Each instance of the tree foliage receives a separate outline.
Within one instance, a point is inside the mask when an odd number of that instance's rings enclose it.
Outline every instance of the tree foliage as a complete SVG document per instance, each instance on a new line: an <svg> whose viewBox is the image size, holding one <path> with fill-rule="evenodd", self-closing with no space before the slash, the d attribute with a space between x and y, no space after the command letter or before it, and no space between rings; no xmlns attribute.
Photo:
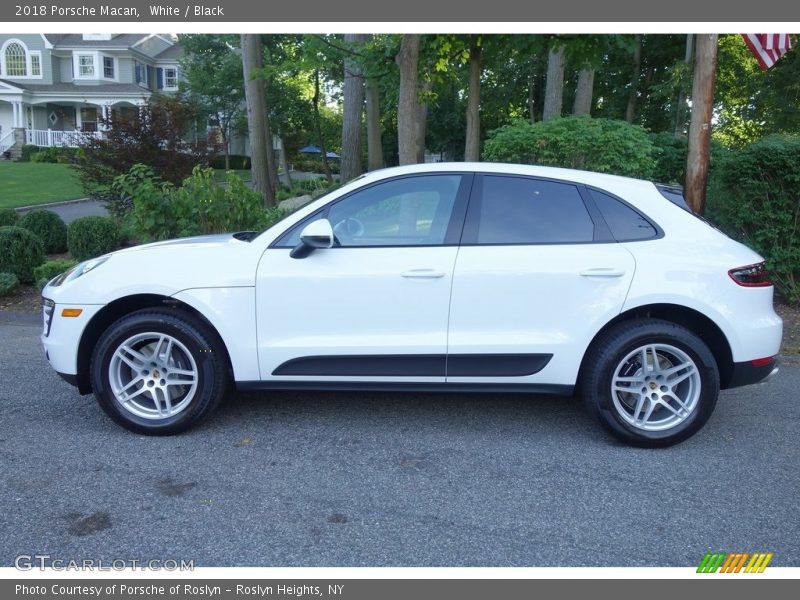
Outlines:
<svg viewBox="0 0 800 600"><path fill-rule="evenodd" d="M518 121L492 132L484 147L484 159L493 161L566 167L645 178L650 177L655 166L654 147L647 134L641 127L609 119L595 119L585 116L559 118L544 122Z"/></svg>
<svg viewBox="0 0 800 600"><path fill-rule="evenodd" d="M135 164L147 164L162 180L177 183L190 174L196 165L207 165L218 148L205 131L197 132L192 129L198 108L184 98L155 95L144 105L124 111L113 111L109 119L101 119L101 125L106 134L100 138L86 138L82 143L73 164L86 194L91 197L106 200L109 208L113 214L125 214L131 207L112 193L111 185L115 177L126 172Z"/></svg>

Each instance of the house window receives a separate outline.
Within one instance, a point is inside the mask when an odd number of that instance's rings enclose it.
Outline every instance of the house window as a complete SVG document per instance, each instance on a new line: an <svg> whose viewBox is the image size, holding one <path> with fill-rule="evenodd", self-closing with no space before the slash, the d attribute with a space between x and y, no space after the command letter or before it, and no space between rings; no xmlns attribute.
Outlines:
<svg viewBox="0 0 800 600"><path fill-rule="evenodd" d="M94 57L93 55L78 55L78 65L79 69L78 76L84 78L94 77L95 74Z"/></svg>
<svg viewBox="0 0 800 600"><path fill-rule="evenodd" d="M27 58L25 49L20 43L12 42L6 47L5 54L5 66L6 76L11 77L25 77L28 75L27 70Z"/></svg>
<svg viewBox="0 0 800 600"><path fill-rule="evenodd" d="M135 78L137 83L146 87L148 83L147 70L147 66L142 63L135 61Z"/></svg>
<svg viewBox="0 0 800 600"><path fill-rule="evenodd" d="M105 56L103 58L103 70L104 78L109 79L114 79L115 77L114 58Z"/></svg>
<svg viewBox="0 0 800 600"><path fill-rule="evenodd" d="M178 77L177 68L164 68L164 89L177 89L178 85Z"/></svg>
<svg viewBox="0 0 800 600"><path fill-rule="evenodd" d="M40 55L38 54L31 53L31 75L35 77L41 77L41 64Z"/></svg>
<svg viewBox="0 0 800 600"><path fill-rule="evenodd" d="M80 111L82 127L82 131L87 132L96 132L97 130L98 113L96 107L82 107Z"/></svg>

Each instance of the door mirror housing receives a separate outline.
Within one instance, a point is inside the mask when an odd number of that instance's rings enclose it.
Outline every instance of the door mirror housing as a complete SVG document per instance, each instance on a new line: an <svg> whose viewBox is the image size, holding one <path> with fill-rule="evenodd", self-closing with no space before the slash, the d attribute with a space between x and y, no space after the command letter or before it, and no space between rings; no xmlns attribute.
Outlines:
<svg viewBox="0 0 800 600"><path fill-rule="evenodd" d="M323 218L310 222L302 231L300 237L300 242L294 247L290 253L291 258L306 258L314 249L320 249L331 248L334 243L334 234L333 229L330 223L327 219Z"/></svg>

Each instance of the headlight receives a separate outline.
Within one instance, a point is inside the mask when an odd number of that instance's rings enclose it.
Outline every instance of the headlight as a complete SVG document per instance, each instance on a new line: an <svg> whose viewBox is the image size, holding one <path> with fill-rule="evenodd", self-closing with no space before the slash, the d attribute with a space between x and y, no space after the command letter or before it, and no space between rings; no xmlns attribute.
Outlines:
<svg viewBox="0 0 800 600"><path fill-rule="evenodd" d="M54 278L48 285L54 287L59 286L68 281L74 280L103 264L111 257L107 255L85 261L68 270Z"/></svg>

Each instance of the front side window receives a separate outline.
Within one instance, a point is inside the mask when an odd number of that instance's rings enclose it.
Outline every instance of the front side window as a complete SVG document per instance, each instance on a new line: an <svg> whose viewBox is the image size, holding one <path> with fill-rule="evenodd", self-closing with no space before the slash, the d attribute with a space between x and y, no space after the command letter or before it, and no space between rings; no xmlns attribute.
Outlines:
<svg viewBox="0 0 800 600"><path fill-rule="evenodd" d="M94 55L79 55L78 59L79 73L79 77L93 77L95 74L94 59Z"/></svg>
<svg viewBox="0 0 800 600"><path fill-rule="evenodd" d="M313 218L328 218L333 228L337 247L414 246L440 245L444 244L461 182L461 175L429 175L403 178L377 184L356 192L336 202ZM300 233L310 219L297 225L290 233L282 238L277 247L294 247L299 241Z"/></svg>
<svg viewBox="0 0 800 600"><path fill-rule="evenodd" d="M35 77L41 76L41 64L40 55L32 53L31 56L31 75Z"/></svg>
<svg viewBox="0 0 800 600"><path fill-rule="evenodd" d="M486 175L482 179L482 189L470 204L464 236L464 242L470 244L528 244L551 243L578 243L591 242L594 237L594 225L577 187L573 184L522 177Z"/></svg>
<svg viewBox="0 0 800 600"><path fill-rule="evenodd" d="M25 49L20 43L12 42L5 48L5 66L6 76L11 77L27 77L27 57Z"/></svg>

